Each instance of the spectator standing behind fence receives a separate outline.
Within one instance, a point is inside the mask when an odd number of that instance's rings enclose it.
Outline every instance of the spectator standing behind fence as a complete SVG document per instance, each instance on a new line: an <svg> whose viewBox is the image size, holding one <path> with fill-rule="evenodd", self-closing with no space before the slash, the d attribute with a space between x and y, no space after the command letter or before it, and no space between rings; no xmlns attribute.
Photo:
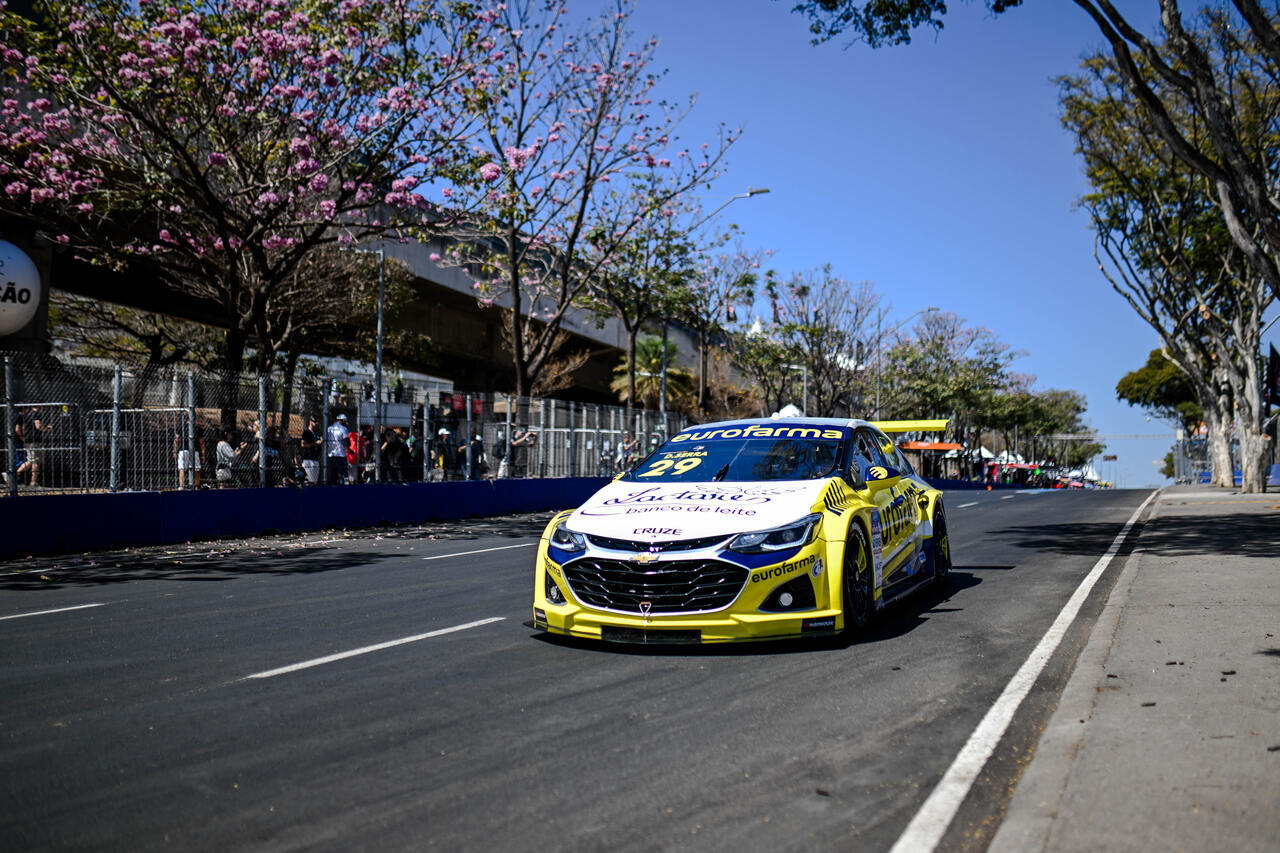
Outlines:
<svg viewBox="0 0 1280 853"><path fill-rule="evenodd" d="M617 460L619 471L624 471L630 468L635 459L640 446L640 440L629 431L625 431L623 439L619 444Z"/></svg>
<svg viewBox="0 0 1280 853"><path fill-rule="evenodd" d="M529 429L527 425L520 425L513 432L510 443L511 449L508 459L508 476L518 478L526 476L530 448L536 444L537 434Z"/></svg>
<svg viewBox="0 0 1280 853"><path fill-rule="evenodd" d="M16 419L13 426L13 436L15 452L14 464L17 480L21 483L23 477L30 468L30 464L26 458L22 423L21 419ZM6 485L8 485L9 475L6 470L4 477Z"/></svg>
<svg viewBox="0 0 1280 853"><path fill-rule="evenodd" d="M174 430L173 457L176 461L178 477L178 486L179 490L185 489L187 472L191 470L193 487L197 489L201 488L201 471L203 443L203 437L196 438L196 448L193 466L186 443L181 430Z"/></svg>
<svg viewBox="0 0 1280 853"><path fill-rule="evenodd" d="M409 457L409 448L400 437L396 428L390 426L386 431L384 441L381 447L382 462L384 471L384 480L388 482L404 482L404 470Z"/></svg>
<svg viewBox="0 0 1280 853"><path fill-rule="evenodd" d="M265 485L272 488L278 484L278 474L280 470L280 458L278 432L276 426L269 426L261 444L265 449ZM260 465L259 453L256 449L250 461L252 470L257 471ZM255 433L253 443L257 447L260 431L255 421Z"/></svg>
<svg viewBox="0 0 1280 853"><path fill-rule="evenodd" d="M471 440L458 446L460 461L463 466L463 475L465 479L478 480L487 469L484 454L483 442L478 432L474 432ZM469 446L470 454L466 454Z"/></svg>
<svg viewBox="0 0 1280 853"><path fill-rule="evenodd" d="M216 479L221 488L233 487L233 469L239 449L235 442L235 432L232 428L228 427L223 429L223 436L215 448L216 464Z"/></svg>
<svg viewBox="0 0 1280 853"><path fill-rule="evenodd" d="M303 430L300 443L301 447L301 466L305 474L306 483L313 485L318 482L319 472L319 461L321 449L321 444L318 419L313 415L308 418L307 427Z"/></svg>
<svg viewBox="0 0 1280 853"><path fill-rule="evenodd" d="M32 406L23 420L22 431L22 436L26 452L26 460L25 465L30 471L30 486L38 486L40 468L44 460L43 446L46 433L52 428L42 420L40 406Z"/></svg>
<svg viewBox="0 0 1280 853"><path fill-rule="evenodd" d="M348 472L347 451L349 432L346 425L347 415L339 413L335 417L333 422L326 430L326 453L328 460L327 480L329 485L336 485L348 482Z"/></svg>
<svg viewBox="0 0 1280 853"><path fill-rule="evenodd" d="M366 424L362 426L358 434L353 433L350 438L350 447L348 459L354 466L353 479L357 482L371 482L373 478L373 425Z"/></svg>

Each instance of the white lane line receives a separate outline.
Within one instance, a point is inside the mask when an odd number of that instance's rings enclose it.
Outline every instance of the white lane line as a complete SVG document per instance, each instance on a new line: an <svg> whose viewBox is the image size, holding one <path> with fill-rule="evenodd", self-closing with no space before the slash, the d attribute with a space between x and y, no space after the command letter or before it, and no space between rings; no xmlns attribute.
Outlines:
<svg viewBox="0 0 1280 853"><path fill-rule="evenodd" d="M890 853L930 853L935 850L983 767L1010 724L1014 714L1058 646L1092 589L1115 555L1139 516L1157 495L1156 490L1133 513L1104 554L1077 588L1048 630L981 721L942 778L893 847Z"/></svg>
<svg viewBox="0 0 1280 853"><path fill-rule="evenodd" d="M481 549L471 551L432 556L421 558L424 560L434 560L497 551L534 546L539 543L536 542L513 545Z"/></svg>
<svg viewBox="0 0 1280 853"><path fill-rule="evenodd" d="M979 502L973 501L975 502L964 503L966 504L961 504L956 508L965 508L978 505Z"/></svg>
<svg viewBox="0 0 1280 853"><path fill-rule="evenodd" d="M352 657L477 627L504 620L506 617L491 617L485 619L363 647L318 658L279 668L248 675L238 680L262 679L289 673Z"/></svg>
<svg viewBox="0 0 1280 853"><path fill-rule="evenodd" d="M104 606L104 603L93 603L82 605L25 613L0 617L0 621L35 616L53 614L84 609Z"/></svg>
<svg viewBox="0 0 1280 853"><path fill-rule="evenodd" d="M1002 500L1008 500L1012 499L1016 496L1014 495L1006 495L1001 497Z"/></svg>

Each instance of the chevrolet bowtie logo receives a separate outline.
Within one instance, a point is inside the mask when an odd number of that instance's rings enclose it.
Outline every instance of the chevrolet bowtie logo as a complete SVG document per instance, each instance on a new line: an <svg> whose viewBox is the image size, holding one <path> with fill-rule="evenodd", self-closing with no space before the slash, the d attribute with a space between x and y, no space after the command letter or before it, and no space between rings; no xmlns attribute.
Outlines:
<svg viewBox="0 0 1280 853"><path fill-rule="evenodd" d="M658 555L651 553L640 553L632 557L631 561L635 563L647 564L658 560Z"/></svg>

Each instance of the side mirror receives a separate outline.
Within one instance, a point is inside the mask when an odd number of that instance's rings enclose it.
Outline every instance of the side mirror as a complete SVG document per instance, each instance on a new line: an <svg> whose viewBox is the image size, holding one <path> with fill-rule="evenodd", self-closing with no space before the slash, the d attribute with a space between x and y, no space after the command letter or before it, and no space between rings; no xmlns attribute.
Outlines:
<svg viewBox="0 0 1280 853"><path fill-rule="evenodd" d="M882 466L868 466L863 473L868 489L873 494L896 485L901 481L901 472L896 469Z"/></svg>

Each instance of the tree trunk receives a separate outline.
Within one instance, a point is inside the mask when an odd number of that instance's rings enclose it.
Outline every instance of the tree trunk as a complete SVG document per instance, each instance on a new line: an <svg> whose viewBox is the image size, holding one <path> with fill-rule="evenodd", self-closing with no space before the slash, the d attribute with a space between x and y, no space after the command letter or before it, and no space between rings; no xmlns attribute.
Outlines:
<svg viewBox="0 0 1280 853"><path fill-rule="evenodd" d="M1230 449L1230 441L1228 429L1229 415L1224 416L1224 412L1230 413L1230 408L1222 397L1217 397L1208 405L1204 407L1204 412L1212 471L1211 485L1220 487L1229 488L1234 485L1233 468Z"/></svg>
<svg viewBox="0 0 1280 853"><path fill-rule="evenodd" d="M286 448L292 449L289 429L292 413L292 398L295 375L300 353L292 350L287 355L283 373L283 380L279 439L281 443L282 460Z"/></svg>
<svg viewBox="0 0 1280 853"><path fill-rule="evenodd" d="M627 334L626 368L627 378L627 399L625 404L627 421L629 423L631 419L632 411L635 407L637 390L635 357L638 332L638 326L628 326L626 330Z"/></svg>
<svg viewBox="0 0 1280 853"><path fill-rule="evenodd" d="M221 426L225 428L236 428L240 399L239 401L240 382L247 339L246 333L234 324L226 331L224 363L219 382L218 398Z"/></svg>

